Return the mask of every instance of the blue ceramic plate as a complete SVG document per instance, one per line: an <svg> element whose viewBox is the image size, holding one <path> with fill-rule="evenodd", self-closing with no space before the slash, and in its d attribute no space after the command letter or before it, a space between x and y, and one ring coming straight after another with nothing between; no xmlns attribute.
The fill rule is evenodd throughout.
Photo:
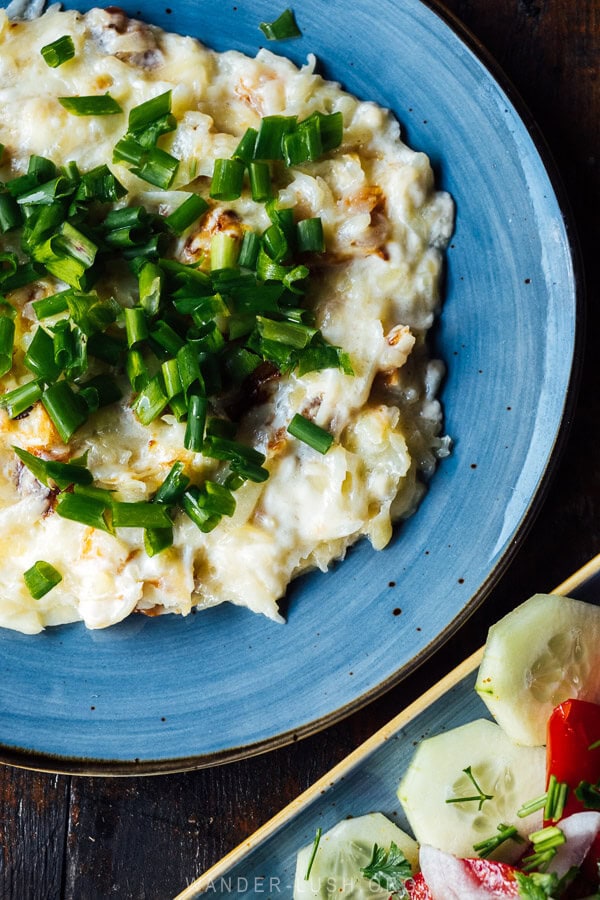
<svg viewBox="0 0 600 900"><path fill-rule="evenodd" d="M410 832L407 820L396 796L398 786L412 759L416 744L428 737L480 718L491 718L482 700L473 690L483 651L482 647L318 781L253 835L180 893L174 900L194 900L203 893L211 897L248 895L275 898L292 897L297 851L313 842L317 828L326 831L345 818L359 816L372 812L382 812L404 830ZM556 589L557 593L600 605L600 554Z"/></svg>
<svg viewBox="0 0 600 900"><path fill-rule="evenodd" d="M454 454L441 465L417 514L400 528L390 547L378 555L364 542L329 573L303 577L289 591L286 625L278 625L228 605L184 619L135 617L107 631L86 632L80 625L58 628L32 638L4 631L0 635L0 758L13 763L54 770L104 773L168 771L206 765L273 747L331 723L392 685L439 647L483 598L504 568L533 509L555 453L576 369L578 286L571 240L553 181L530 128L480 55L441 15L418 0L303 0L296 13L304 37L275 47L300 64L314 51L325 74L358 95L392 108L401 122L407 142L432 157L440 186L452 192L457 206L456 230L448 255L446 298L434 348L449 365L443 396L447 431L455 440ZM218 51L233 47L254 55L264 40L257 23L274 18L281 10L265 0L165 0L172 8L151 0L143 4L143 17L168 29L198 36ZM138 6L124 2L127 13L141 15ZM70 0L65 5L86 9L92 4Z"/></svg>

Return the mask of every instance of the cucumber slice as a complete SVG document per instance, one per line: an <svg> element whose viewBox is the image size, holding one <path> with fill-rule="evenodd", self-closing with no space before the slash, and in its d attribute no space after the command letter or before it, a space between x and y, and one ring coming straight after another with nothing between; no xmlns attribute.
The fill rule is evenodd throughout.
<svg viewBox="0 0 600 900"><path fill-rule="evenodd" d="M370 862L374 844L387 850L393 841L413 866L413 872L418 871L418 848L416 842L381 813L372 813L367 815L341 821L321 837L308 880L305 877L313 849L312 843L298 852L293 895L294 900L306 898L345 898L355 900L388 900L390 893L361 875L360 870Z"/></svg>
<svg viewBox="0 0 600 900"><path fill-rule="evenodd" d="M499 726L489 720L479 719L421 742L398 789L398 796L417 840L460 857L474 856L473 845L497 834L499 824L515 826L522 837L542 826L542 811L521 819L515 814L522 804L541 795L545 787L545 750L540 747L531 748L518 746L507 737ZM522 853L523 845L508 839L490 856L510 863ZM492 795L492 799L484 800L479 810L479 801L445 802L456 797L472 797L478 793L463 770L469 767L484 794Z"/></svg>
<svg viewBox="0 0 600 900"><path fill-rule="evenodd" d="M536 594L490 628L475 688L499 724L514 741L528 746L543 745L546 741L546 724L553 707L572 697L600 702L600 608L568 597Z"/></svg>

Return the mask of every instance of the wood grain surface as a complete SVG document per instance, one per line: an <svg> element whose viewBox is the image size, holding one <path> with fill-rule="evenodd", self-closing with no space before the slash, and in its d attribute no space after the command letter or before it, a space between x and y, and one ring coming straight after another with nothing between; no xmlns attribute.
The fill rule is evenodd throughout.
<svg viewBox="0 0 600 900"><path fill-rule="evenodd" d="M211 769L171 776L113 779L54 776L0 767L0 897L18 900L103 900L107 898L167 900L281 808L482 642L489 623L534 591L551 589L600 550L600 339L598 306L600 259L600 81L600 0L446 0L446 9L460 20L493 55L529 108L553 154L571 203L581 244L588 288L588 318L583 378L567 444L540 513L502 581L454 640L436 657L398 687L367 708L321 734L263 756Z"/></svg>

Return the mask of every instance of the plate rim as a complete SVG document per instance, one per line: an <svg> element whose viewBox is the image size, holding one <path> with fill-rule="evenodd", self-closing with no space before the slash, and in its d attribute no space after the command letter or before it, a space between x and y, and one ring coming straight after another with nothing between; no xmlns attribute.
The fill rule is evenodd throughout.
<svg viewBox="0 0 600 900"><path fill-rule="evenodd" d="M522 97L493 55L460 19L437 0L417 0L444 23L476 58L508 98L531 140L554 195L565 232L568 254L573 270L574 307L575 313L572 357L568 383L562 406L562 416L537 485L510 544L487 577L456 616L434 639L391 675L372 688L325 715L299 726L261 740L199 755L163 759L121 760L58 755L0 743L0 762L22 769L55 774L114 777L125 777L173 774L235 762L275 750L324 730L373 702L412 674L446 644L481 605L505 573L529 532L546 497L554 474L564 451L573 422L573 416L583 368L586 308L585 269L573 211L562 177L546 139Z"/></svg>
<svg viewBox="0 0 600 900"><path fill-rule="evenodd" d="M228 871L243 860L245 856L257 849L314 802L332 789L402 729L479 667L484 651L484 644L467 657L427 690L395 716L258 829L203 873L176 896L173 900L192 900L217 881L227 875ZM551 594L566 595L600 572L600 552L552 590Z"/></svg>

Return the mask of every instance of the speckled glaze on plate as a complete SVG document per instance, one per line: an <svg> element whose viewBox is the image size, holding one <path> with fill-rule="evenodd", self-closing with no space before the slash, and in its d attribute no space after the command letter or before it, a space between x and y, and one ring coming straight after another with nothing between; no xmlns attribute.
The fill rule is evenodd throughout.
<svg viewBox="0 0 600 900"><path fill-rule="evenodd" d="M314 51L325 75L359 96L392 108L401 122L406 142L432 157L439 185L453 193L457 207L456 231L449 250L445 304L435 335L435 350L449 365L443 393L447 432L455 439L454 454L441 465L421 506L381 554L363 542L326 575L314 573L294 583L286 598L287 625L279 625L228 605L182 619L135 616L107 631L87 632L80 624L49 630L35 637L0 631L0 759L18 765L51 770L109 774L139 774L193 768L256 753L317 730L368 701L400 679L441 645L485 596L509 560L542 493L572 397L578 358L577 317L582 313L576 256L555 179L530 122L493 75L486 55L441 14L418 0L351 0L305 0L296 12L303 38L270 46L300 64ZM140 8L125 1L124 10L168 29L197 36L217 50L235 48L253 55L265 40L257 25L282 11L264 0L172 0L169 7L151 0ZM68 1L64 6L84 10L94 4Z"/></svg>

